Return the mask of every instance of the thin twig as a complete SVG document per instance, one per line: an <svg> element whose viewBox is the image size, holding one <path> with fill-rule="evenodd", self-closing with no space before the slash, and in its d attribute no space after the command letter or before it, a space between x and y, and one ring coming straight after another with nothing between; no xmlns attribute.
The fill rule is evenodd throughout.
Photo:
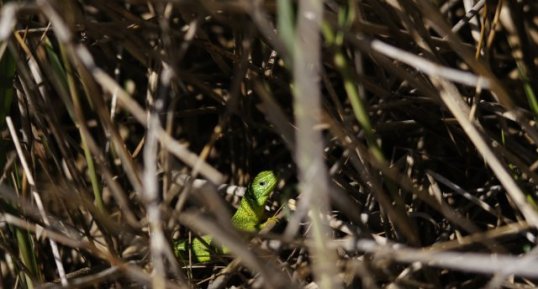
<svg viewBox="0 0 538 289"><path fill-rule="evenodd" d="M17 152L25 173L32 192L32 195L35 200L40 213L44 223L48 226L50 226L50 222L45 211L41 198L36 189L36 184L32 173L26 160L26 158L21 145L18 138L15 128L11 119L11 117L6 117L6 122L8 126L11 136L16 148ZM65 271L59 251L57 244L54 240L50 239L50 244L54 258L55 263L63 286L67 286L68 283Z"/></svg>

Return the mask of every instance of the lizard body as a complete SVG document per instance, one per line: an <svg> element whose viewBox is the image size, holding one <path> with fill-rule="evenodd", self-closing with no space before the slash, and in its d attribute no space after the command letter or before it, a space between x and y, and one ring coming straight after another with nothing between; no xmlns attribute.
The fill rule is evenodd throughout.
<svg viewBox="0 0 538 289"><path fill-rule="evenodd" d="M244 196L241 200L238 208L232 217L231 221L234 226L239 230L247 232L256 232L262 227L265 218L264 209L265 205L277 183L277 178L273 171L263 171L258 173L252 182L248 186ZM212 236L205 235L200 238L194 239L192 243L192 249L194 257L201 262L207 262L211 260L211 255L219 251L225 253L229 250L225 248L218 248L212 245ZM175 250L176 256L184 255L184 252L187 250L185 241L180 241L175 246Z"/></svg>

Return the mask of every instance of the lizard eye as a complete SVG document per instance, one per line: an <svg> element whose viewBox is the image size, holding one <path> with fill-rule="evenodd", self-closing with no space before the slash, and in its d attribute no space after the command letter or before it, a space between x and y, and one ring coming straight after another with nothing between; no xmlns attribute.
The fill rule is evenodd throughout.
<svg viewBox="0 0 538 289"><path fill-rule="evenodd" d="M261 186L265 186L266 184L267 183L263 181L258 184Z"/></svg>

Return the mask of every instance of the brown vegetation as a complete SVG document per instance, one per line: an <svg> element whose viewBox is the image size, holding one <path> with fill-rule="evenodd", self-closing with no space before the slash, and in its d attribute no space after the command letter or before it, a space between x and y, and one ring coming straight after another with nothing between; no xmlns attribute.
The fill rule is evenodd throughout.
<svg viewBox="0 0 538 289"><path fill-rule="evenodd" d="M409 0L286 0L54 1L2 1L0 23L0 120L2 131L0 202L0 287L5 288L134 288L148 286L155 288L449 288L534 288L538 279L536 251L538 139L537 127L538 5L537 1ZM258 171L273 169L281 179L268 210L276 221L256 235L239 234L229 223L230 213L237 204L232 184L243 188ZM232 253L202 264L173 256L173 242L209 233Z"/></svg>

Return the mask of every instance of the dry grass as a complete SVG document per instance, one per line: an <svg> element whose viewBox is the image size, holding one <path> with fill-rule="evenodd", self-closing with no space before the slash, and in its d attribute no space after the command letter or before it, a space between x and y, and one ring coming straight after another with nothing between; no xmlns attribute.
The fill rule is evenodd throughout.
<svg viewBox="0 0 538 289"><path fill-rule="evenodd" d="M2 129L0 203L0 288L233 288L533 288L538 286L537 230L538 104L535 93L538 86L538 4L533 1L412 0L246 1L140 1L52 1L2 1L0 23L0 123ZM242 189L259 170L274 169L282 179L269 208L278 221L255 235L236 232L228 221ZM174 256L172 243L208 233L233 252L228 256L216 256L212 262L201 264Z"/></svg>

